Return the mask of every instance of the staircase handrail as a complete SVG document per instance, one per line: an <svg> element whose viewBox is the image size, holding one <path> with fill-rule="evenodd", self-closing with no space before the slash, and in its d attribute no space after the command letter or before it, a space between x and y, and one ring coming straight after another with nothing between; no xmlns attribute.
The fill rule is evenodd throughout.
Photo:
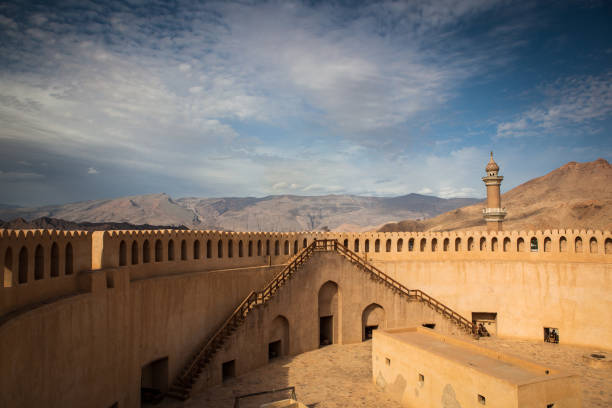
<svg viewBox="0 0 612 408"><path fill-rule="evenodd" d="M371 273L380 278L401 292L410 297L418 299L432 306L437 310L442 310L443 314L447 315L458 323L474 333L475 328L474 324L464 317L439 301L421 290L417 289L409 289L399 282L392 278L370 263L356 253L352 251L336 240L334 248L340 253L352 260L357 262Z"/></svg>

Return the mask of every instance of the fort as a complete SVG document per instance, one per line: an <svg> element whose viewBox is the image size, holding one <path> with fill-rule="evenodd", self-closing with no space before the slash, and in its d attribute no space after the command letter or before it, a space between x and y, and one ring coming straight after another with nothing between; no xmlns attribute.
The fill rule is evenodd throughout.
<svg viewBox="0 0 612 408"><path fill-rule="evenodd" d="M276 233L160 230L144 231L108 231L0 230L1 283L0 292L0 407L139 407L142 387L158 389L178 398L188 398L191 394L266 364L271 356L300 354L329 343L350 344L372 338L372 330L428 325L438 334L472 335L482 326L494 336L612 349L612 232L583 230L506 231L499 227L504 211L498 201L488 206L498 210L488 231L377 233L302 232Z"/></svg>

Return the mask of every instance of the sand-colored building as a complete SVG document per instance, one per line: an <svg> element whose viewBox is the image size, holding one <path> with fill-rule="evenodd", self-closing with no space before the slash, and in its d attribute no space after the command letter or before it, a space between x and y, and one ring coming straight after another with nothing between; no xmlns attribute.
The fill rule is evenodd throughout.
<svg viewBox="0 0 612 408"><path fill-rule="evenodd" d="M184 396L263 365L276 356L298 354L328 343L355 343L371 337L373 330L427 325L440 334L473 334L474 321L486 323L489 331L498 336L565 343L612 349L612 232L562 229L541 231L479 231L420 233L335 233L331 232L249 233L180 230L68 232L41 230L0 230L0 387L0 407L140 407L142 387Z"/></svg>

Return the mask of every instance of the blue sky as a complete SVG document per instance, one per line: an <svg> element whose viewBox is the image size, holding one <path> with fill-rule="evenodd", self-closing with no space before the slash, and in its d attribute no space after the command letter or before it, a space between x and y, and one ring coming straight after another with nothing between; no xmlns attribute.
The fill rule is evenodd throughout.
<svg viewBox="0 0 612 408"><path fill-rule="evenodd" d="M491 149L505 177L503 191L571 161L590 161L600 157L612 160L612 6L606 1L539 1L451 0L407 2L213 2L81 1L0 3L0 167L0 203L34 205L164 192L174 196L238 196L347 194L393 196L414 192L445 197L484 197L485 191L481 179Z"/></svg>

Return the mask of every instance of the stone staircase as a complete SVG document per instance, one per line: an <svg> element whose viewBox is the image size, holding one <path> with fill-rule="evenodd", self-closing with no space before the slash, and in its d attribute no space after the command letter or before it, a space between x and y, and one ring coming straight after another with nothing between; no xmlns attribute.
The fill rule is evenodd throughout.
<svg viewBox="0 0 612 408"><path fill-rule="evenodd" d="M253 309L268 302L280 289L309 259L316 252L337 252L363 271L370 274L371 278L377 280L408 300L414 300L423 302L470 334L478 335L474 324L445 305L420 290L409 289L366 261L356 253L343 246L336 240L324 239L326 240L316 240L305 248L290 261L261 291L249 293L213 335L199 346L196 352L189 360L168 391L167 395L184 401L190 397L193 386L206 366L213 358L217 350L223 346L226 340L245 320L249 312Z"/></svg>

